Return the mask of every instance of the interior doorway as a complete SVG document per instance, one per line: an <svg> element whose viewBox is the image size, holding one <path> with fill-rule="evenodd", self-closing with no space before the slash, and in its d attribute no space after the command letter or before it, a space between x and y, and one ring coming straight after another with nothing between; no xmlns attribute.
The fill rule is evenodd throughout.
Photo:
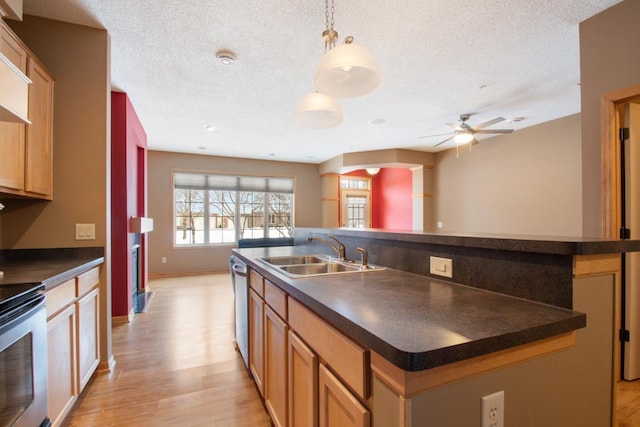
<svg viewBox="0 0 640 427"><path fill-rule="evenodd" d="M640 99L635 98L620 105L619 111L621 124L619 135L621 146L621 212L621 236L633 239L640 239ZM640 332L640 252L623 254L622 263L623 272L622 277L624 281L621 291L621 316L622 330L627 331L622 335L621 346L621 377L627 380L635 380L640 378L640 339L630 339L631 335L636 338Z"/></svg>
<svg viewBox="0 0 640 427"><path fill-rule="evenodd" d="M638 115L640 100L640 84L604 96L602 102L603 109L602 124L602 200L603 238L640 238L640 119ZM620 337L615 346L615 366L619 366L619 379L631 380L640 378L640 339L629 340L628 337L640 335L640 257L636 254L621 254L621 273L617 281L620 285L616 294L620 296L616 304L617 318L615 335Z"/></svg>

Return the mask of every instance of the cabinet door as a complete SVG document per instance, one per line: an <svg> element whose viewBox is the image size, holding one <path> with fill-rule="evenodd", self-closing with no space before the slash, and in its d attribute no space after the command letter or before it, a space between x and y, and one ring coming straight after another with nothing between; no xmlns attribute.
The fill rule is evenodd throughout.
<svg viewBox="0 0 640 427"><path fill-rule="evenodd" d="M289 416L288 421L290 426L301 427L317 427L318 423L318 364L317 357L294 332L289 331L288 360L288 394Z"/></svg>
<svg viewBox="0 0 640 427"><path fill-rule="evenodd" d="M47 322L48 331L47 336L48 344L47 348L48 362L48 414L52 421L54 426L59 425L62 420L72 407L78 394L76 378L76 316L75 305L71 305Z"/></svg>
<svg viewBox="0 0 640 427"><path fill-rule="evenodd" d="M264 395L265 399L265 404L271 416L275 427L287 427L287 366L288 326L269 305L265 305L264 335L265 343L265 374L264 385L265 391Z"/></svg>
<svg viewBox="0 0 640 427"><path fill-rule="evenodd" d="M25 164L25 191L50 198L52 191L52 163L53 159L52 152L53 138L52 134L53 108L53 80L46 70L36 60L29 58L27 75L33 81L29 87L29 117L31 124L26 125Z"/></svg>
<svg viewBox="0 0 640 427"><path fill-rule="evenodd" d="M24 176L25 124L6 122L0 122L0 187L4 187L12 190L24 190Z"/></svg>
<svg viewBox="0 0 640 427"><path fill-rule="evenodd" d="M0 122L0 187L4 187L9 189L20 190L24 189L24 157L25 125L20 123L4 122ZM27 53L4 22L0 19L0 52L26 75Z"/></svg>
<svg viewBox="0 0 640 427"><path fill-rule="evenodd" d="M95 288L76 303L77 311L77 343L78 352L77 356L78 378L78 391L82 391L99 364L100 359L99 344L99 289Z"/></svg>
<svg viewBox="0 0 640 427"><path fill-rule="evenodd" d="M260 296L251 288L249 303L249 366L255 382L261 395L264 396L264 358L263 335L264 302Z"/></svg>
<svg viewBox="0 0 640 427"><path fill-rule="evenodd" d="M28 55L25 49L19 41L17 37L4 21L0 21L0 52L23 73L26 74L27 66L27 59Z"/></svg>
<svg viewBox="0 0 640 427"><path fill-rule="evenodd" d="M332 427L336 426L347 427L370 427L370 413L350 392L323 364L319 364L319 423L320 427Z"/></svg>

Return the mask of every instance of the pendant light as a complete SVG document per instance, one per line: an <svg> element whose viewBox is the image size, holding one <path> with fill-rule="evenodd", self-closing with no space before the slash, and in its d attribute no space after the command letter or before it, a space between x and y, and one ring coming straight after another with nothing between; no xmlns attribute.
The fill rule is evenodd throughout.
<svg viewBox="0 0 640 427"><path fill-rule="evenodd" d="M342 109L338 102L333 98L318 92L314 92L305 96L298 105L296 109L294 119L299 126L308 128L317 129L328 128L337 126L342 123L343 119Z"/></svg>
<svg viewBox="0 0 640 427"><path fill-rule="evenodd" d="M367 49L353 43L353 37L347 37L344 44L340 46L335 46L338 36L333 27L334 23L334 0L332 0L329 8L329 0L325 0L326 28L322 35L325 42L325 53L316 69L315 86L318 91L330 96L347 98L365 95L376 89L380 83L380 70L376 59Z"/></svg>

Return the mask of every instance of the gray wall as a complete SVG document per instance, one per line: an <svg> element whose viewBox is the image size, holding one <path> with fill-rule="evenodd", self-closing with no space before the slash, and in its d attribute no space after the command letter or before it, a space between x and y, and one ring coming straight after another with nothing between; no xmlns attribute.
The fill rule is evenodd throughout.
<svg viewBox="0 0 640 427"><path fill-rule="evenodd" d="M149 234L148 246L149 250L149 274L152 276L228 270L228 259L234 245L226 245L214 247L175 248L173 244L173 210L171 173L173 169L268 176L294 176L296 180L295 199L295 226L319 227L321 223L321 183L318 171L318 165L298 163L254 160L200 155L183 154L155 151L148 151L148 215L154 219L154 231ZM167 258L167 263L161 263L162 256Z"/></svg>
<svg viewBox="0 0 640 427"><path fill-rule="evenodd" d="M580 146L581 142L581 119L577 114L482 141L470 151L468 146L461 147L457 157L455 148L436 154L434 181L435 221L443 221L443 228L436 231L571 236L582 235L581 211L582 207Z"/></svg>
<svg viewBox="0 0 640 427"><path fill-rule="evenodd" d="M582 130L583 137L582 142L583 217L584 235L601 235L601 202L602 198L601 179L601 103L603 95L635 85L640 84L640 56L638 52L640 41L640 26L638 22L640 15L640 0L626 0L612 7L580 24L581 92Z"/></svg>

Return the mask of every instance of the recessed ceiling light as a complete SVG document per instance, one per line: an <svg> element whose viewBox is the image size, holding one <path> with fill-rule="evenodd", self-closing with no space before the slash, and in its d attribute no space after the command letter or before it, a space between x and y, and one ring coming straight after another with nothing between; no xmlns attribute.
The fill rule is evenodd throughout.
<svg viewBox="0 0 640 427"><path fill-rule="evenodd" d="M204 150L208 147L204 146L198 146L197 148L201 150Z"/></svg>
<svg viewBox="0 0 640 427"><path fill-rule="evenodd" d="M231 51L226 49L221 49L223 50L219 50L216 54L216 57L221 64L226 65L231 65L234 63L236 59L236 55Z"/></svg>
<svg viewBox="0 0 640 427"><path fill-rule="evenodd" d="M213 132L217 130L214 126L210 125L206 125L205 128L205 130L209 132Z"/></svg>
<svg viewBox="0 0 640 427"><path fill-rule="evenodd" d="M385 119L379 118L375 119L373 119L369 121L369 124L374 125L379 125L385 122Z"/></svg>
<svg viewBox="0 0 640 427"><path fill-rule="evenodd" d="M513 118L508 120L508 123L512 124L516 124L521 122L526 119L523 117L515 117Z"/></svg>

